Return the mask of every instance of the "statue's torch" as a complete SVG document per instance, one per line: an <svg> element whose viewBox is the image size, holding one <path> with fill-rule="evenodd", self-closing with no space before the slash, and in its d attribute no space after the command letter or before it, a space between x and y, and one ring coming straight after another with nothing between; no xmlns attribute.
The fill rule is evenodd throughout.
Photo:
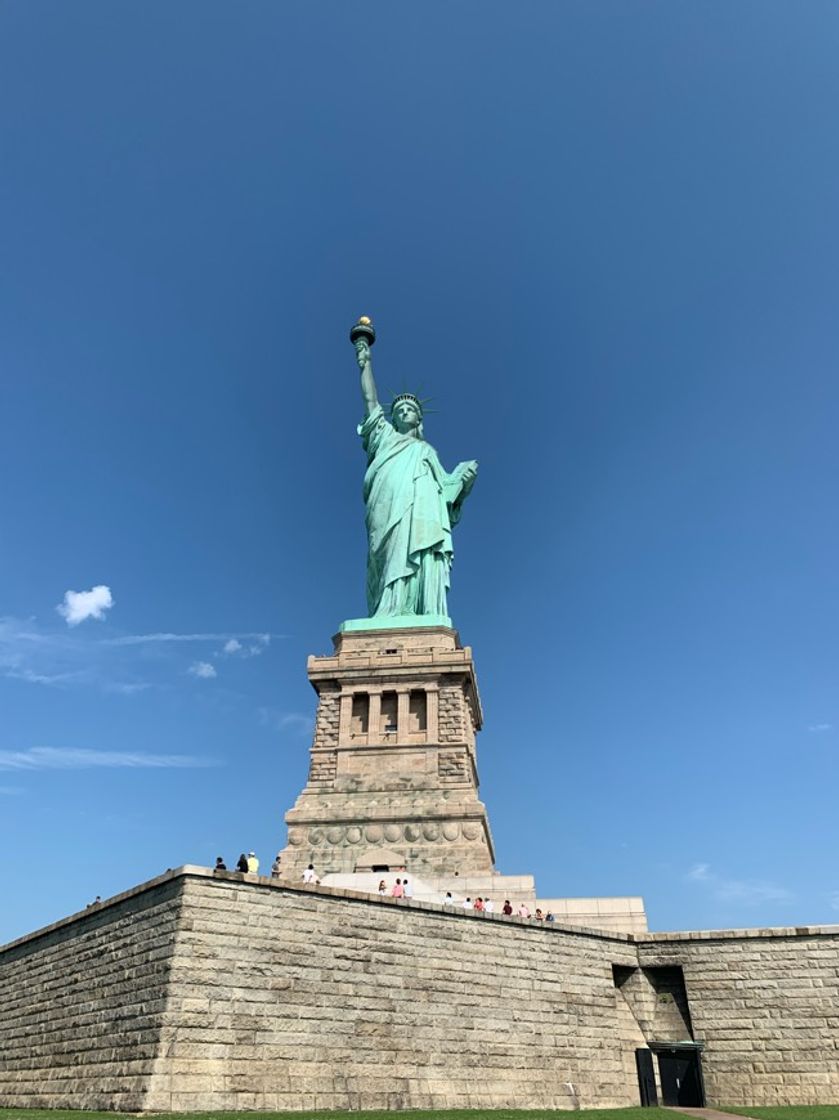
<svg viewBox="0 0 839 1120"><path fill-rule="evenodd" d="M350 332L350 339L358 350L357 343L363 339L370 348L374 343L376 338L376 334L370 318L366 316L361 316L352 328Z"/></svg>

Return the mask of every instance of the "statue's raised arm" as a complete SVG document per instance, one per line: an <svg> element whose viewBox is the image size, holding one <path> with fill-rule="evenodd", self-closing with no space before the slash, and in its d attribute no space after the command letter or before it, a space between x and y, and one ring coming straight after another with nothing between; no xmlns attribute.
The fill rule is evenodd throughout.
<svg viewBox="0 0 839 1120"><path fill-rule="evenodd" d="M475 481L478 464L472 460L460 463L450 474L444 470L435 450L424 438L422 400L408 391L395 396L386 414L379 401L372 370L371 349L376 337L370 318L362 317L349 332L361 371L361 388L366 410L364 422L357 428L369 461L363 485L368 539L367 592L369 618L389 618L391 625L416 625L419 618L450 626L446 601L453 555L452 528L460 518L462 506Z"/></svg>
<svg viewBox="0 0 839 1120"><path fill-rule="evenodd" d="M350 334L356 350L357 359L361 372L361 388L367 416L371 414L378 405L377 391L373 374L371 358L371 347L375 339L375 333L368 317L362 316Z"/></svg>

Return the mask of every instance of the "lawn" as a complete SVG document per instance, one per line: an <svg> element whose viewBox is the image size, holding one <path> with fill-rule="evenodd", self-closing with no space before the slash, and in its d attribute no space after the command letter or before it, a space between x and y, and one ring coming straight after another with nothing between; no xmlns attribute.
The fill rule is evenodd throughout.
<svg viewBox="0 0 839 1120"><path fill-rule="evenodd" d="M728 1108L720 1105L720 1110L760 1120L839 1120L839 1104L834 1105L761 1107L747 1108L739 1106Z"/></svg>
<svg viewBox="0 0 839 1120"><path fill-rule="evenodd" d="M180 1120L254 1120L336 1120L343 1117L351 1117L355 1120L422 1120L540 1120L544 1118L570 1117L570 1110L500 1110L435 1110L390 1112L378 1111L212 1112L154 1114L156 1120L166 1120L176 1117ZM839 1105L754 1108L719 1106L719 1110L759 1120L839 1120ZM135 1114L70 1110L0 1109L0 1120L118 1120ZM635 1107L621 1109L581 1110L577 1115L586 1120L676 1120L678 1113L672 1109Z"/></svg>

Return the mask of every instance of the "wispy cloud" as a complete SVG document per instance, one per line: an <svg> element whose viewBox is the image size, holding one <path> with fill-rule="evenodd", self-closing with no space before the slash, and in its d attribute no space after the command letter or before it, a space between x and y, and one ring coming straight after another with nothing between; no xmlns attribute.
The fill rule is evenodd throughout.
<svg viewBox="0 0 839 1120"><path fill-rule="evenodd" d="M295 730L304 733L310 732L314 725L313 715L295 712L286 712L270 707L259 707L258 712L259 720L262 725L277 731Z"/></svg>
<svg viewBox="0 0 839 1120"><path fill-rule="evenodd" d="M217 671L211 663L204 661L196 661L189 666L188 673L200 679L212 679L217 677Z"/></svg>
<svg viewBox="0 0 839 1120"><path fill-rule="evenodd" d="M727 877L714 872L709 863L697 863L688 872L686 877L689 881L704 884L718 900L739 902L749 905L771 902L789 902L795 897L788 889L765 880L742 880Z"/></svg>
<svg viewBox="0 0 839 1120"><path fill-rule="evenodd" d="M4 786L0 786L0 796L15 796L21 794L23 791L21 787Z"/></svg>
<svg viewBox="0 0 839 1120"><path fill-rule="evenodd" d="M157 643L166 643L185 642L189 643L206 642L220 642L227 643L231 641L240 642L244 640L257 642L267 645L275 635L260 633L219 633L215 632L193 633L155 632L156 633L125 635L112 638L102 639L102 644L118 646L127 646Z"/></svg>
<svg viewBox="0 0 839 1120"><path fill-rule="evenodd" d="M63 603L58 605L56 609L65 620L69 626L73 627L88 619L104 620L105 612L113 607L114 602L110 588L106 585L98 585L87 591L78 592L70 590L65 592Z"/></svg>
<svg viewBox="0 0 839 1120"><path fill-rule="evenodd" d="M3 616L0 620L0 677L26 685L62 689L88 687L116 696L137 697L152 689L172 687L187 674L207 681L218 675L222 661L229 659L248 659L266 651L275 635L262 631L151 632L142 634L104 635L74 622L66 628L56 620L52 628L32 618L20 619ZM98 605L73 606L72 618L77 621L87 610L93 618ZM93 592L73 593L87 596Z"/></svg>
<svg viewBox="0 0 839 1120"><path fill-rule="evenodd" d="M245 645L237 636L227 640L217 656L221 655L229 657L248 658L259 656L267 650L270 644L271 635L266 633L252 635L240 635L248 641Z"/></svg>
<svg viewBox="0 0 839 1120"><path fill-rule="evenodd" d="M105 691L119 695L130 696L146 691L154 687L153 682L145 681L126 682L124 681L103 681L102 686Z"/></svg>
<svg viewBox="0 0 839 1120"><path fill-rule="evenodd" d="M824 733L833 729L833 725L825 722L807 726L810 733Z"/></svg>
<svg viewBox="0 0 839 1120"><path fill-rule="evenodd" d="M101 768L191 768L215 766L219 764L217 760L187 755L158 755L145 752L128 752L102 751L74 748L34 747L23 751L0 750L0 771L33 771Z"/></svg>
<svg viewBox="0 0 839 1120"><path fill-rule="evenodd" d="M29 683L49 685L64 684L74 680L80 680L84 678L84 673L70 671L50 674L46 673L39 673L26 667L11 667L3 674L8 678L21 680Z"/></svg>

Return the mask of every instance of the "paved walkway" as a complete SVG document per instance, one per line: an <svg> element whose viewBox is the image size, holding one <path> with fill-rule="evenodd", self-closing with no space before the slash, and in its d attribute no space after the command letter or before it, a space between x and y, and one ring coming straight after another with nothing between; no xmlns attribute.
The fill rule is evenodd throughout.
<svg viewBox="0 0 839 1120"><path fill-rule="evenodd" d="M712 1108L681 1107L679 1106L663 1106L672 1111L689 1116L698 1118L698 1120L743 1120L743 1117L736 1114L722 1111Z"/></svg>

